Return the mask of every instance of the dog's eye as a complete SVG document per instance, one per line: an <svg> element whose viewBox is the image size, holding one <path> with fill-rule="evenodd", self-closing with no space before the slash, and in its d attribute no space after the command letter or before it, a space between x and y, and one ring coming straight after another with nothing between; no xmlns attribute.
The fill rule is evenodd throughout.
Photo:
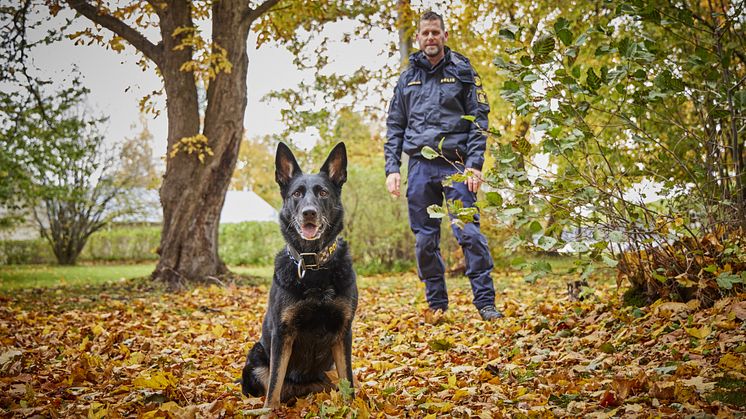
<svg viewBox="0 0 746 419"><path fill-rule="evenodd" d="M320 197L324 197L328 196L328 192L327 191L322 189L322 190L319 191L319 195Z"/></svg>
<svg viewBox="0 0 746 419"><path fill-rule="evenodd" d="M295 190L297 191L293 192L292 196L295 198L300 198L302 196L302 192L299 190Z"/></svg>

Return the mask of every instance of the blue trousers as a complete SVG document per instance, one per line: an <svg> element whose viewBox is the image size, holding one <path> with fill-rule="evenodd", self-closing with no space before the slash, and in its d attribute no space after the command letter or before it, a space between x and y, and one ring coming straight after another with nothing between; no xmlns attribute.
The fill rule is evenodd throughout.
<svg viewBox="0 0 746 419"><path fill-rule="evenodd" d="M430 160L411 158L409 164L407 195L410 226L416 238L416 255L419 277L425 284L427 302L432 309L448 309L448 298L445 277L445 265L440 252L440 228L441 220L429 216L427 209L432 204L442 205L444 195L447 200L461 200L465 207L473 207L477 196L469 190L464 182L455 182L449 187L441 185L444 178L457 172L456 168L441 158ZM473 294L473 303L478 309L495 304L495 293L492 279L490 275L493 268L493 262L486 239L479 229L479 217L477 213L473 223L468 223L462 228L452 224L452 230L463 251L466 262L466 274L470 281Z"/></svg>

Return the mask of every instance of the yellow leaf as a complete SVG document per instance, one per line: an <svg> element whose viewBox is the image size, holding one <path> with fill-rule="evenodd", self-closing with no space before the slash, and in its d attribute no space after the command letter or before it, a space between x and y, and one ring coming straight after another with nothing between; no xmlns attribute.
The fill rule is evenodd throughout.
<svg viewBox="0 0 746 419"><path fill-rule="evenodd" d="M448 378L448 383L449 387L453 388L457 386L457 380L455 375L450 375Z"/></svg>
<svg viewBox="0 0 746 419"><path fill-rule="evenodd" d="M124 363L127 365L134 365L141 364L145 357L145 355L141 352L135 352L130 354L130 356L126 359Z"/></svg>
<svg viewBox="0 0 746 419"><path fill-rule="evenodd" d="M102 334L105 330L101 325L100 323L98 324L97 324L93 327L92 331L94 335L94 336L98 336Z"/></svg>
<svg viewBox="0 0 746 419"><path fill-rule="evenodd" d="M707 338L710 334L712 330L709 326L702 326L704 327L696 328L686 328L687 333L691 336L699 339L703 339Z"/></svg>
<svg viewBox="0 0 746 419"><path fill-rule="evenodd" d="M171 372L156 371L152 373L143 372L140 376L133 381L134 386L141 388L160 389L165 389L169 387L175 387L177 384L177 380Z"/></svg>
<svg viewBox="0 0 746 419"><path fill-rule="evenodd" d="M744 360L738 356L730 353L722 356L718 364L721 369L727 370L731 370L741 372L743 372L745 368L744 365Z"/></svg>
<svg viewBox="0 0 746 419"><path fill-rule="evenodd" d="M224 334L226 330L221 324L216 324L218 325L213 326L212 333L217 337L222 337Z"/></svg>
<svg viewBox="0 0 746 419"><path fill-rule="evenodd" d="M86 335L83 340L79 346L79 350L82 351L86 351L89 341L88 337Z"/></svg>
<svg viewBox="0 0 746 419"><path fill-rule="evenodd" d="M87 415L88 419L100 419L106 417L108 413L108 410L105 405L99 402L92 402L88 410Z"/></svg>
<svg viewBox="0 0 746 419"><path fill-rule="evenodd" d="M452 400L453 398L453 401L457 402L463 398L467 396L469 396L469 391L460 389L455 391Z"/></svg>

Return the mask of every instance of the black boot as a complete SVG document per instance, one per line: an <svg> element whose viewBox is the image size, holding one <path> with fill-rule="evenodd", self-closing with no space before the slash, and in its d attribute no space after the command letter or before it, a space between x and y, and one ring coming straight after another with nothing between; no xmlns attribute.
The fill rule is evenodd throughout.
<svg viewBox="0 0 746 419"><path fill-rule="evenodd" d="M498 319L504 317L502 313L497 310L494 305L489 305L479 309L479 313L482 319L486 321L493 321Z"/></svg>

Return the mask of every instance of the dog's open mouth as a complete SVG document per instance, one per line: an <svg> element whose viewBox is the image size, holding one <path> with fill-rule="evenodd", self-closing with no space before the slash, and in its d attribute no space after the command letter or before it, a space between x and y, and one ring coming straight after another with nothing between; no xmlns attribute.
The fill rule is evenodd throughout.
<svg viewBox="0 0 746 419"><path fill-rule="evenodd" d="M312 223L308 222L301 225L300 231L301 237L306 240L311 241L319 239L323 230L319 225Z"/></svg>

